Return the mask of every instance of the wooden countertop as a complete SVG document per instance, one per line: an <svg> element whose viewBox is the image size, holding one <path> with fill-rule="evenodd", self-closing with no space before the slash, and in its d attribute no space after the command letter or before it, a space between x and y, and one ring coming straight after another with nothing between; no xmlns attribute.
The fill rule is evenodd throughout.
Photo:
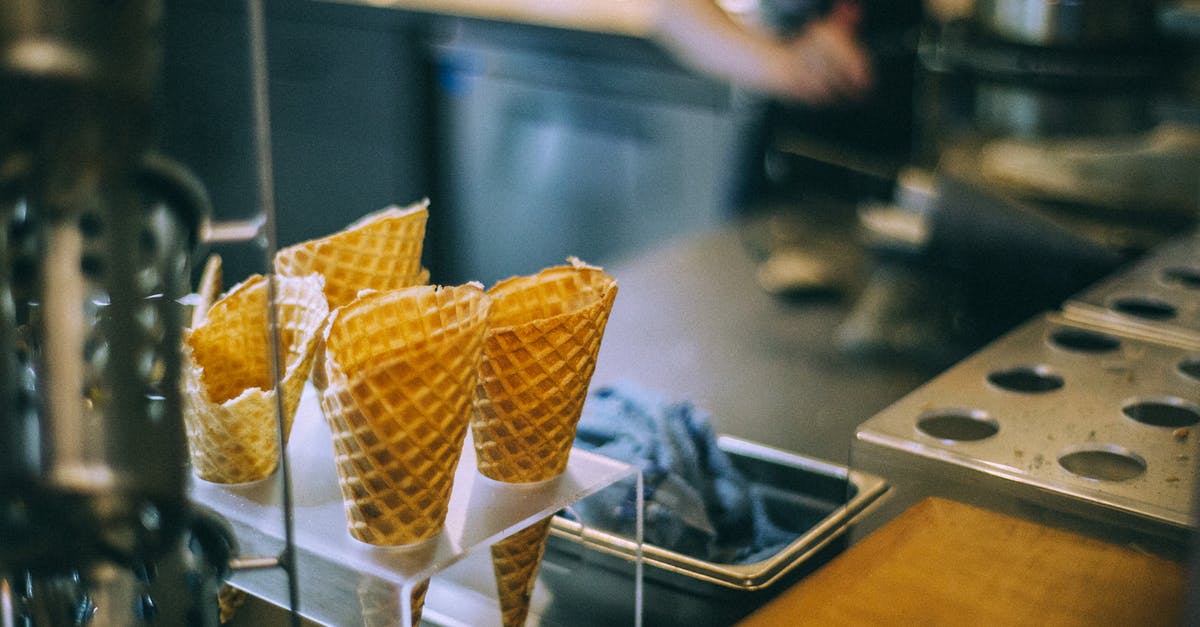
<svg viewBox="0 0 1200 627"><path fill-rule="evenodd" d="M1180 623L1187 595L1187 565L1119 546L947 500L932 498L922 501L747 618L738 627L781 625L855 626L860 625L923 625L1064 626L1127 625L1171 627Z"/></svg>
<svg viewBox="0 0 1200 627"><path fill-rule="evenodd" d="M638 37L647 37L651 31L656 0L324 0L331 2L422 12L444 15L494 20Z"/></svg>

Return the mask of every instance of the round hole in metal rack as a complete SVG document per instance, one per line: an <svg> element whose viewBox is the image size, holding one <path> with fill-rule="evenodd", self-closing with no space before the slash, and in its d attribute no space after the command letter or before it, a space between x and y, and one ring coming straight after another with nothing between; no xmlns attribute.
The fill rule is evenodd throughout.
<svg viewBox="0 0 1200 627"><path fill-rule="evenodd" d="M1177 428L1192 426L1200 422L1200 406L1180 398L1167 396L1163 397L1136 399L1126 402L1122 408L1122 412L1128 417L1140 423L1156 427Z"/></svg>
<svg viewBox="0 0 1200 627"><path fill-rule="evenodd" d="M1112 300L1109 307L1113 310L1128 315L1143 319L1157 321L1170 320L1177 315L1176 308L1171 304L1158 299L1142 296L1121 296Z"/></svg>
<svg viewBox="0 0 1200 627"><path fill-rule="evenodd" d="M1072 474L1089 479L1105 481L1123 481L1135 478L1144 474L1147 468L1147 462L1140 456L1124 447L1108 444L1092 444L1084 446L1071 447L1063 451L1058 458L1059 465Z"/></svg>
<svg viewBox="0 0 1200 627"><path fill-rule="evenodd" d="M1173 266L1163 269L1160 273L1160 278L1162 282L1168 285L1179 286L1191 289L1200 289L1200 268L1195 267L1177 266Z"/></svg>
<svg viewBox="0 0 1200 627"><path fill-rule="evenodd" d="M1200 355L1186 357L1179 362L1177 366L1178 371L1185 376L1195 380L1200 380Z"/></svg>
<svg viewBox="0 0 1200 627"><path fill-rule="evenodd" d="M1014 392L1035 394L1049 392L1062 388L1065 382L1062 376L1056 373L1048 366L1040 365L1027 365L989 372L987 376L988 382L1002 389Z"/></svg>
<svg viewBox="0 0 1200 627"><path fill-rule="evenodd" d="M1114 337L1100 333L1081 329L1061 328L1052 332L1049 337L1050 342L1055 346L1068 351L1082 353L1102 353L1115 351L1121 347L1121 341Z"/></svg>
<svg viewBox="0 0 1200 627"><path fill-rule="evenodd" d="M929 410L917 418L917 428L923 433L939 440L955 442L964 441L977 441L989 438L999 432L999 423L982 410L955 408Z"/></svg>

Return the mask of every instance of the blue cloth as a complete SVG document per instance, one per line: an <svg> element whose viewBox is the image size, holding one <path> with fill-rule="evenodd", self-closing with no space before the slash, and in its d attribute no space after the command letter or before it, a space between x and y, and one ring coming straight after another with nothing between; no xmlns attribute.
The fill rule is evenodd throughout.
<svg viewBox="0 0 1200 627"><path fill-rule="evenodd" d="M725 452L719 449L707 415L687 401L673 401L635 385L623 384L597 388L588 395L577 431L575 446L635 465L643 471L644 542L714 563L741 564L758 562L775 553L799 535L779 528L768 519L762 497L734 466ZM635 523L636 486L621 486L585 499L573 507L583 524L632 537Z"/></svg>

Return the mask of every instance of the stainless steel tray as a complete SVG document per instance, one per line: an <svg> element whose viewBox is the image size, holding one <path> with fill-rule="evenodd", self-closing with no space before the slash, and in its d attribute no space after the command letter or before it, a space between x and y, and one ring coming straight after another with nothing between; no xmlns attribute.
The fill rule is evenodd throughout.
<svg viewBox="0 0 1200 627"><path fill-rule="evenodd" d="M728 436L720 436L718 445L753 485L763 493L771 522L798 534L797 538L777 553L760 562L740 565L712 563L647 543L643 545L646 585L664 581L678 584L682 580L693 583L710 584L737 591L756 591L768 587L842 536L852 524L882 499L889 488L882 478L837 465ZM632 562L636 556L636 545L632 539L583 525L559 515L553 519L551 533L553 538Z"/></svg>
<svg viewBox="0 0 1200 627"><path fill-rule="evenodd" d="M853 448L853 466L887 475L900 502L928 494L949 494L955 484L962 488L951 496L970 501L1001 496L1056 511L1082 516L1114 528L1137 529L1171 538L1186 537L1195 524L1192 500L1200 455L1200 390L1194 370L1196 353L1180 346L1116 333L1105 327L1084 325L1052 313L1029 322L970 357L862 424Z"/></svg>

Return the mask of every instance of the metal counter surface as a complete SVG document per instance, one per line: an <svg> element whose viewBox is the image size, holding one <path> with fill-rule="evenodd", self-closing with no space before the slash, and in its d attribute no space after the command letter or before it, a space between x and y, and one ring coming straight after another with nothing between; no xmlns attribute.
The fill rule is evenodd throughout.
<svg viewBox="0 0 1200 627"><path fill-rule="evenodd" d="M834 332L854 303L852 294L842 299L786 304L765 293L755 281L756 262L747 244L745 227L730 225L707 233L674 241L635 257L605 267L618 281L619 291L603 341L592 386L626 382L660 392L676 400L689 400L710 414L716 431L844 465L858 425L938 373L914 365L861 361L840 353L834 344Z"/></svg>

